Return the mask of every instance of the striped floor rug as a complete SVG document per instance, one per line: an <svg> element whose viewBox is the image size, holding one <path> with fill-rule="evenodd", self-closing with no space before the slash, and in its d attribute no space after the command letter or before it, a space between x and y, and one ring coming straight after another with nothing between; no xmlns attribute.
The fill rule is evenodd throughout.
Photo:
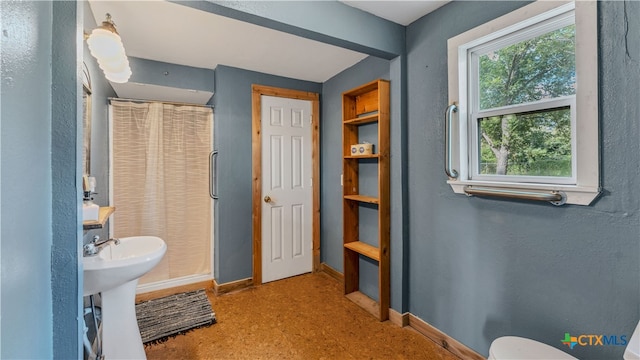
<svg viewBox="0 0 640 360"><path fill-rule="evenodd" d="M191 330L202 327L206 327L216 323L216 319L215 314L207 297L204 288L196 291L181 293L147 301L136 304L136 314L143 343L156 343L165 341L170 337L185 333Z"/></svg>

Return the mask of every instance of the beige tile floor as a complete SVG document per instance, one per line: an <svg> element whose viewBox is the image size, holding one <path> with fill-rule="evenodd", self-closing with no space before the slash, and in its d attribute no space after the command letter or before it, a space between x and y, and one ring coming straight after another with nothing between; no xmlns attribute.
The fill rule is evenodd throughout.
<svg viewBox="0 0 640 360"><path fill-rule="evenodd" d="M217 318L217 324L181 335L160 344L146 346L145 350L149 360L160 359L434 359L457 360L458 358L430 340L410 328L401 328L389 322L380 322L343 296L341 284L324 273L318 273L299 276L216 297L209 289L208 295Z"/></svg>

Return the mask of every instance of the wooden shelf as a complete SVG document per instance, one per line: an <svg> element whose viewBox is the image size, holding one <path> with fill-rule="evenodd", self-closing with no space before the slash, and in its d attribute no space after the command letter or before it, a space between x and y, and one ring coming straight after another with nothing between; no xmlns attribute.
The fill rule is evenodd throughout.
<svg viewBox="0 0 640 360"><path fill-rule="evenodd" d="M390 296L390 185L390 144L389 140L390 122L390 89L388 80L376 80L343 93L342 98L343 123L342 130L343 162L343 207L343 239L344 295L368 311L381 321L387 320L389 316ZM359 291L360 281L360 265L361 255L378 261L378 302L375 301ZM351 145L361 143L359 131L365 123L377 127L376 154L360 156L351 155ZM378 197L359 195L364 172L360 174L360 166L367 163L358 159L373 159L377 164L377 175L367 172L367 184L377 179ZM376 204L377 225L360 223L360 209L362 204ZM355 240L360 238L360 231L365 227L376 227L378 231L377 247Z"/></svg>
<svg viewBox="0 0 640 360"><path fill-rule="evenodd" d="M344 121L344 125L361 125L366 124L373 123L378 121L378 115L376 112L376 114L364 116L356 118L350 119Z"/></svg>
<svg viewBox="0 0 640 360"><path fill-rule="evenodd" d="M379 261L380 259L379 249L376 247L360 241L353 241L355 242L344 243L344 247L354 251L358 253L374 260Z"/></svg>
<svg viewBox="0 0 640 360"><path fill-rule="evenodd" d="M360 202L374 204L379 204L379 202L378 198L368 196L360 195L344 195L345 200L350 200Z"/></svg>
<svg viewBox="0 0 640 360"><path fill-rule="evenodd" d="M342 95L353 97L360 97L364 95L374 95L373 92L377 91L379 87L379 83L382 81L388 84L388 80L375 80L368 83L362 85L346 92Z"/></svg>
<svg viewBox="0 0 640 360"><path fill-rule="evenodd" d="M369 155L361 155L351 156L353 155L344 156L344 159L377 159L379 158L379 154L371 154Z"/></svg>
<svg viewBox="0 0 640 360"><path fill-rule="evenodd" d="M83 221L83 230L99 229L103 228L110 215L114 213L116 207L100 207L99 212L98 220L88 221Z"/></svg>

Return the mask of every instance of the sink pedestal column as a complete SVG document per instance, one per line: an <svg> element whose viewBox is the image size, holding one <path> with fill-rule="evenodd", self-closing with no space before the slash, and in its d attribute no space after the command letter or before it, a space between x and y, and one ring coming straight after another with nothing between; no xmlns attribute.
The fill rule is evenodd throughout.
<svg viewBox="0 0 640 360"><path fill-rule="evenodd" d="M102 337L103 353L106 359L147 359L138 326L135 309L135 294L138 278L115 288L101 293L102 327Z"/></svg>

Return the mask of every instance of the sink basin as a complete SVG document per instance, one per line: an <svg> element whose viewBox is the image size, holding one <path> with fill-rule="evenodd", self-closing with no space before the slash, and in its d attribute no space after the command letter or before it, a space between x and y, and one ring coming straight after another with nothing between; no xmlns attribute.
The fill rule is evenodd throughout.
<svg viewBox="0 0 640 360"><path fill-rule="evenodd" d="M103 248L96 256L83 257L84 273L84 296L100 293L102 321L98 331L101 337L102 353L105 359L146 359L137 321L135 309L135 295L138 279L157 265L165 254L167 247L162 239L152 236L137 236L133 237L121 238L118 245L111 243Z"/></svg>
<svg viewBox="0 0 640 360"><path fill-rule="evenodd" d="M135 236L137 237L120 238L120 244L116 246L112 243L106 247L97 255L89 257L83 257L84 273L84 296L95 294L109 290L132 280L138 279L156 266L162 258L166 251L166 244L162 239L152 236Z"/></svg>

